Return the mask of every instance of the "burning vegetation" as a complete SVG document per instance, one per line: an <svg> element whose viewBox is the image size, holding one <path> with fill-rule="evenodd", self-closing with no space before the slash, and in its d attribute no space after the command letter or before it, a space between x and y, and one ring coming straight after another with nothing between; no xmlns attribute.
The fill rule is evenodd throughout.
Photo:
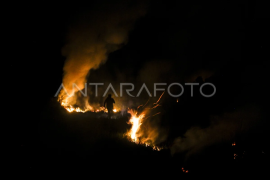
<svg viewBox="0 0 270 180"><path fill-rule="evenodd" d="M156 136L157 136L156 132L152 133L151 134L151 130L147 130L147 132L144 131L140 129L141 126L147 119L157 115L161 113L159 112L153 115L151 115L151 110L156 108L161 105L159 103L159 102L164 94L164 92L163 92L157 101L158 102L153 103L152 107L148 108L144 107L148 104L149 100L147 101L145 105L141 105L137 107L137 110L132 110L132 109L127 112L129 112L131 116L129 121L128 123L132 125L131 129L126 133L126 135L131 141L136 143L145 145L147 147L152 147L154 151L155 150L159 151L163 148L157 146L154 144ZM147 118L146 116L147 114Z"/></svg>
<svg viewBox="0 0 270 180"><path fill-rule="evenodd" d="M147 147L152 147L153 149L154 150L159 151L163 148L157 146L154 144L154 140L156 135L155 133L149 133L148 136L146 132L140 129L141 126L147 119L157 115L161 113L160 112L156 113L153 115L151 115L151 110L156 108L161 105L159 103L161 99L164 94L164 91L156 102L152 104L152 107L145 106L148 104L149 100L147 101L145 105L141 105L137 107L137 110L129 109L128 112L130 114L130 118L127 124L131 124L131 127L125 135L129 140L137 144L142 144L146 146ZM99 112L103 112L108 113L108 110L104 107L94 108L87 102L84 104L86 105L84 109L82 109L79 107L75 107L69 104L68 101L73 99L72 98L74 97L67 97L66 99L61 101L61 98L58 98L58 101L60 101L62 106L69 112L75 112L84 113L88 111L97 113ZM121 111L115 108L112 112L117 112ZM147 117L145 116L148 115Z"/></svg>

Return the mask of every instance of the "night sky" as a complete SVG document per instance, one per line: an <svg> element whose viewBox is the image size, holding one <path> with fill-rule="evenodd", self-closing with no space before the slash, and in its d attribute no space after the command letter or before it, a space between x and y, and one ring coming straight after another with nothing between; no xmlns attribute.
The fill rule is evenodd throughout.
<svg viewBox="0 0 270 180"><path fill-rule="evenodd" d="M268 75L269 45L268 41L269 21L265 4L234 1L220 1L213 3L202 1L187 2L181 1L117 1L91 1L81 4L77 2L58 4L26 3L15 10L17 15L12 22L12 53L8 62L9 74L12 97L7 106L13 109L11 119L15 127L14 139L16 158L16 169L25 171L62 170L92 169L88 172L96 171L107 172L110 166L115 164L121 171L133 161L136 163L129 167L138 167L138 173L144 169L151 174L160 170L169 174L182 176L182 167L189 169L190 173L210 173L208 169L225 174L229 165L231 173L249 174L252 165L256 163L256 172L266 173L266 167L262 165L269 160L268 135L269 137L267 122L269 118L267 106L268 86ZM135 85L134 96L144 82L153 93L153 83L172 83L211 82L216 86L217 92L212 98L201 97L198 87L194 91L194 97L190 97L190 88L186 86L184 95L177 99L169 96L166 91L161 101L160 114L146 123L145 127L154 131L158 134L154 141L156 145L168 147L158 153L130 142L114 138L128 129L128 116L108 122L106 118L99 119L92 113L69 113L64 110L54 96L68 70L87 66L84 62L93 61L86 56L86 60L75 60L83 56L83 49L96 47L96 43L105 48L105 60L93 62L94 67L87 70L86 82L112 83L119 93L119 82L129 82ZM149 97L144 92L141 97L114 97L118 104L132 108L145 103ZM100 97L88 100L93 103L102 105L104 98ZM68 61L77 63L71 68L65 68ZM18 101L21 107L18 111L13 101ZM237 146L232 148L232 142L236 142ZM234 153L239 156L233 161Z"/></svg>

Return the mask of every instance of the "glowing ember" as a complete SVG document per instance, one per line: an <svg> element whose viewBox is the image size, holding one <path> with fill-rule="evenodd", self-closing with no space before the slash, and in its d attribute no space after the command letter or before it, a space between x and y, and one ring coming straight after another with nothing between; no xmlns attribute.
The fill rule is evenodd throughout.
<svg viewBox="0 0 270 180"><path fill-rule="evenodd" d="M236 146L236 145L235 141L233 144L232 142L232 146Z"/></svg>
<svg viewBox="0 0 270 180"><path fill-rule="evenodd" d="M154 145L153 150L160 151L162 148L155 146Z"/></svg>
<svg viewBox="0 0 270 180"><path fill-rule="evenodd" d="M182 166L182 172L184 173L188 173L189 171L184 169Z"/></svg>

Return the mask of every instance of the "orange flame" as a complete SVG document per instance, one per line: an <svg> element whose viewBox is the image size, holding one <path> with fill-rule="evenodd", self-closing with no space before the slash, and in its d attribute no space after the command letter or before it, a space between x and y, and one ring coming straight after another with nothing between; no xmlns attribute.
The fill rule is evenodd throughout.
<svg viewBox="0 0 270 180"><path fill-rule="evenodd" d="M104 107L100 107L96 109L95 109L91 106L89 104L87 100L85 103L85 107L86 108L82 109L78 107L75 108L73 105L71 105L70 101L74 100L72 98L74 97L67 97L64 99L58 98L58 102L59 101L61 102L61 106L62 106L69 112L79 112L84 113L88 111L94 112L98 112L103 111L106 113L108 113L108 110ZM120 111L119 108L115 108L114 110L113 108L113 112L118 112Z"/></svg>
<svg viewBox="0 0 270 180"><path fill-rule="evenodd" d="M128 137L129 135L130 137L131 138L133 142L138 143L138 138L137 134L139 130L140 126L142 123L142 119L144 118L145 114L140 114L142 115L137 116L137 112L133 110L129 110L131 111L127 111L131 114L131 117L129 121L130 124L132 124L132 127L128 133Z"/></svg>
<svg viewBox="0 0 270 180"><path fill-rule="evenodd" d="M69 102L70 98L71 97L67 97L63 100L64 99L58 99L61 103L62 106L69 112L80 112L84 113L88 111L93 111L93 107L89 105L89 104L86 100L85 106L87 106L83 109L82 109L78 107L76 108L70 104L72 103Z"/></svg>
<svg viewBox="0 0 270 180"><path fill-rule="evenodd" d="M153 115L149 116L145 118L145 116L149 110L155 109L156 107L160 106L159 102L164 93L164 91L159 98L156 103L153 103L153 107L149 108L145 108L139 116L138 113L138 112L134 110L130 110L127 112L131 114L131 117L128 123L133 125L132 126L131 129L124 135L126 135L134 142L138 144L143 144L147 147L152 147L153 149L154 150L159 151L163 148L159 147L158 147L152 144L152 139L150 138L144 138L140 139L140 138L142 134L139 134L140 128L140 127L145 120L150 117L156 116L157 115L161 113L159 112ZM142 108L150 101L148 100L145 105L141 105L137 107L137 111L140 107Z"/></svg>

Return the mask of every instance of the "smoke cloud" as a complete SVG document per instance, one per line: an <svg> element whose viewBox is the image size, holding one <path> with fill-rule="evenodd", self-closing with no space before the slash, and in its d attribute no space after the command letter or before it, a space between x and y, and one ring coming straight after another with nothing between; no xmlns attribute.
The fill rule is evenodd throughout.
<svg viewBox="0 0 270 180"><path fill-rule="evenodd" d="M91 69L96 69L106 62L108 54L122 47L128 40L128 33L132 28L135 21L146 13L146 7L144 3L140 3L132 4L128 1L120 1L117 3L109 3L97 4L89 11L78 16L78 20L70 28L67 38L67 44L62 48L62 53L66 58L65 64L63 70L64 71L63 78L63 84L69 94L76 93L77 89L74 88L75 92L73 92L73 82L77 85L79 90L83 89L85 85L87 77ZM68 104L72 105L76 103L76 96L68 99ZM62 89L59 96L60 99L66 99L66 92Z"/></svg>
<svg viewBox="0 0 270 180"><path fill-rule="evenodd" d="M192 127L186 131L186 133L181 137L176 138L171 149L171 154L180 153L186 153L186 157L188 157L211 145L218 143L227 142L232 142L237 135L245 136L243 135L250 131L258 125L261 120L260 110L254 106L250 106L241 109L236 112L232 113L226 113L219 117L212 117L211 125L205 128L197 127Z"/></svg>

